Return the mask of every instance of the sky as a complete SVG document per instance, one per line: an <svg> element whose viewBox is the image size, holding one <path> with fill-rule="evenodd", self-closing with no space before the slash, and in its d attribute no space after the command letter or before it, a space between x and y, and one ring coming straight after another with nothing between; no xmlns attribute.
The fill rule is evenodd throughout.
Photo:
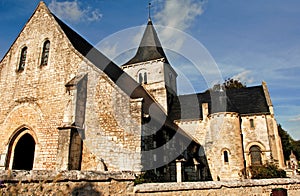
<svg viewBox="0 0 300 196"><path fill-rule="evenodd" d="M234 0L151 0L151 17L171 65L179 72L180 85L178 86L180 94L186 94L204 91L215 82L221 82L228 78L235 78L249 86L261 85L263 80L267 83L274 107L276 120L296 140L300 139L300 16L300 0L254 0L250 1ZM88 41L99 48L106 55L120 65L132 54L120 55L124 49L120 49L120 37L131 33L132 43L128 44L132 47L137 47L148 17L148 0L59 0L46 0L44 1L53 13L64 21ZM18 35L38 4L39 0L0 0L0 57L1 60ZM184 85L189 85L193 88L188 88Z"/></svg>

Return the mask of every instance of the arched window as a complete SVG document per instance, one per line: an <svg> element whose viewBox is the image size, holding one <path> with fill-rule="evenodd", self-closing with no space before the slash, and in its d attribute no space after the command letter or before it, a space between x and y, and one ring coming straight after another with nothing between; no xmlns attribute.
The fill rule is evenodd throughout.
<svg viewBox="0 0 300 196"><path fill-rule="evenodd" d="M147 74L148 73L144 72L144 84L147 84Z"/></svg>
<svg viewBox="0 0 300 196"><path fill-rule="evenodd" d="M140 70L138 73L138 82L141 84L147 84L148 80L148 78L147 71L143 69L144 70Z"/></svg>
<svg viewBox="0 0 300 196"><path fill-rule="evenodd" d="M48 63L49 54L50 46L50 41L48 40L44 42L42 54L41 61L41 66L47 65Z"/></svg>
<svg viewBox="0 0 300 196"><path fill-rule="evenodd" d="M253 146L251 146L250 149L251 165L262 165L261 150L259 146L255 145Z"/></svg>
<svg viewBox="0 0 300 196"><path fill-rule="evenodd" d="M143 77L142 73L139 73L139 83L142 84L143 82Z"/></svg>
<svg viewBox="0 0 300 196"><path fill-rule="evenodd" d="M228 151L225 150L223 153L224 159L224 163L228 163L229 162Z"/></svg>
<svg viewBox="0 0 300 196"><path fill-rule="evenodd" d="M254 128L254 120L252 119L250 119L250 128Z"/></svg>
<svg viewBox="0 0 300 196"><path fill-rule="evenodd" d="M18 71L23 71L25 67L26 59L27 52L27 48L26 46L22 48L20 58L18 69Z"/></svg>

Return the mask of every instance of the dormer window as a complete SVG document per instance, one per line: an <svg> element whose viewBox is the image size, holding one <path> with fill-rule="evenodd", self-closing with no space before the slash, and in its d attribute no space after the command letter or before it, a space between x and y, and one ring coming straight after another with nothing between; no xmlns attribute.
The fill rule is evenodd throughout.
<svg viewBox="0 0 300 196"><path fill-rule="evenodd" d="M50 47L50 41L48 40L44 42L42 54L41 61L41 66L44 66L48 64L49 53Z"/></svg>
<svg viewBox="0 0 300 196"><path fill-rule="evenodd" d="M23 71L25 68L26 58L27 52L27 48L26 46L22 48L20 58L18 69L18 71Z"/></svg>

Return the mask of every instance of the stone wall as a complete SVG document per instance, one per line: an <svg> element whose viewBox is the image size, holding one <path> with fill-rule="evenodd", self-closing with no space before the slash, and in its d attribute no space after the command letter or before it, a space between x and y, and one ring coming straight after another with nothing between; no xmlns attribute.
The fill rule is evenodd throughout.
<svg viewBox="0 0 300 196"><path fill-rule="evenodd" d="M48 171L0 171L0 179L5 184L1 184L0 195L128 195L133 193L134 182L133 184L134 177L130 172L90 172L70 171L66 172Z"/></svg>
<svg viewBox="0 0 300 196"><path fill-rule="evenodd" d="M262 154L261 153L262 159L262 164L266 164L273 161L283 170L284 166L282 148L281 140L278 133L277 124L274 115L267 115L263 114L259 115L255 114L253 115L243 115L241 118L242 122L241 125L243 136L243 145L244 145L246 165L247 167L251 165L251 160L249 151L250 147L255 145L260 147ZM250 119L253 123L252 127L250 123Z"/></svg>
<svg viewBox="0 0 300 196"><path fill-rule="evenodd" d="M268 132L267 128L267 124L266 115L250 115L248 116L243 116L241 117L242 121L241 128L242 128L243 138L243 145L245 152L245 156L247 167L251 165L250 153L249 150L251 146L255 145L259 146L262 152L262 160L263 164L266 164L271 158L271 152ZM251 128L250 121L251 120L252 120L254 126L252 127Z"/></svg>
<svg viewBox="0 0 300 196"><path fill-rule="evenodd" d="M272 193L272 189L276 189L280 188L287 189L288 196L298 196L300 193L300 179L265 179L263 180L255 180L233 181L227 182L223 181L205 182L194 182L172 183L161 183L141 184L134 187L134 191L135 195L154 195L159 196L161 195L166 196L170 195L171 196L177 195L186 196L197 195L205 196L232 195L239 196L237 195L258 196L268 196Z"/></svg>
<svg viewBox="0 0 300 196"><path fill-rule="evenodd" d="M0 63L1 70L0 75L0 89L2 93L0 99L1 106L0 111L0 126L1 130L0 137L0 152L6 159L3 163L10 161L8 156L17 142L13 137L18 135L21 129L25 128L28 129L35 140L36 145L35 152L34 169L54 169L56 166L56 157L58 145L58 132L57 127L61 126L65 108L69 96L66 92L65 84L73 77L72 75L77 69L79 64L82 60L74 51L66 37L55 22L53 17L45 6L39 6L11 47L3 59ZM50 40L50 53L47 65L40 66L43 43L47 40ZM20 51L24 46L28 47L24 71L17 71L20 57ZM0 167L5 168L4 163Z"/></svg>
<svg viewBox="0 0 300 196"><path fill-rule="evenodd" d="M16 194L21 195L107 195L171 195L185 195L189 196L194 195L228 195L269 196L273 190L280 188L286 189L289 196L297 196L300 192L300 178L271 179L255 180L231 181L184 182L180 183L150 183L134 185L134 175L129 172L119 172L65 171L8 171L0 171L0 178L1 182L0 195Z"/></svg>
<svg viewBox="0 0 300 196"><path fill-rule="evenodd" d="M204 146L213 180L236 180L242 177L242 173L241 172L244 167L243 164L243 156L241 134L239 117L237 113L232 113L228 112L220 113L210 114L209 121L210 127L208 132L206 135L206 143ZM228 159L226 162L224 153L225 155L226 151Z"/></svg>
<svg viewBox="0 0 300 196"><path fill-rule="evenodd" d="M80 168L80 153L74 153L77 149L82 150L82 161L81 168L85 170L131 170L140 170L141 136L142 99L131 99L106 75L99 69L92 64L81 54L75 49L44 3L41 2L5 56L0 62L0 91L3 92L0 98L0 142L0 169L12 169L14 154L14 149L22 135L28 133L35 140L33 167L28 169L40 170L55 169L62 170ZM50 51L47 65L40 66L43 45L46 40L50 41ZM18 71L21 49L26 46L28 48L24 70ZM71 132L74 129L78 131L83 141L83 145L79 139L71 140ZM72 154L69 153L70 147Z"/></svg>

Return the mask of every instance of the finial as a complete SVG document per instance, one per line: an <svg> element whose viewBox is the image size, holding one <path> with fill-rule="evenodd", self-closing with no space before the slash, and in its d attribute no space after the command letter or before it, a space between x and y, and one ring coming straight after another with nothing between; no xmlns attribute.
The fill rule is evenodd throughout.
<svg viewBox="0 0 300 196"><path fill-rule="evenodd" d="M151 20L151 6L152 8L151 3L150 1L148 4L148 13L149 11L148 16L148 20Z"/></svg>

